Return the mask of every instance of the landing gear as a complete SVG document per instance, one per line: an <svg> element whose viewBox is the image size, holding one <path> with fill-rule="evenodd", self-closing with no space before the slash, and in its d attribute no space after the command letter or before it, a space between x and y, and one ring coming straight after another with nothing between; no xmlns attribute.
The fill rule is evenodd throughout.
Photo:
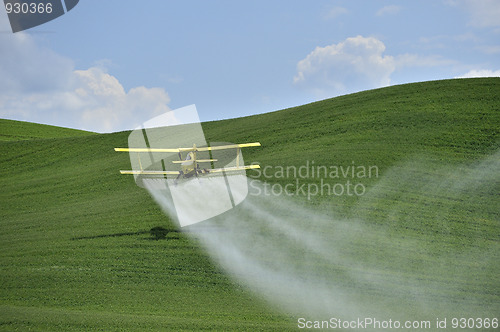
<svg viewBox="0 0 500 332"><path fill-rule="evenodd" d="M175 180L174 181L174 185L176 185L177 186L179 178L180 179L186 179L190 178L194 176L199 179L199 175L202 175L210 173L210 170L205 168L201 169L199 165L196 165L198 166L194 169L187 172L183 171L179 171L179 173Z"/></svg>

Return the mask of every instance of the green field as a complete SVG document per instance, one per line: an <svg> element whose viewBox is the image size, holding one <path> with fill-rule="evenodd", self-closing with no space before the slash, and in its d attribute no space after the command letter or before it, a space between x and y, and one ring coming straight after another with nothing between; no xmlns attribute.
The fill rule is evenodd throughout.
<svg viewBox="0 0 500 332"><path fill-rule="evenodd" d="M128 155L114 152L113 147L126 147L129 132L101 134L0 119L0 220L1 224L0 241L0 330L73 331L104 330L292 330L297 328L297 313L286 312L230 277L205 251L196 239L183 232L165 216L146 191L136 186L132 178L120 175L118 170L131 168ZM245 163L259 162L261 167L300 166L310 160L319 165L377 165L380 176L362 180L368 192L365 196L297 196L289 199L326 213L333 211L344 218L362 218L367 227L384 233L384 244L364 233L345 242L345 251L352 260L370 264L370 258L360 248L366 240L378 265L386 262L387 279L395 278L395 250L407 248L402 257L413 262L399 272L413 276L426 264L442 260L443 264L425 268L434 272L416 277L428 287L423 293L433 293L436 309L448 305L447 313L468 314L498 315L500 311L500 179L498 173L500 141L500 78L446 80L401 85L352 94L280 111L241 118L203 123L207 142L261 142L262 147L244 150ZM157 240L149 232L155 226L170 230L165 239ZM265 179L263 175L260 180L285 185L290 178ZM381 291L377 298L386 298L390 308L392 294ZM409 241L426 247L397 246ZM305 183L319 183L320 178L308 178ZM458 289L449 285L459 281Z"/></svg>
<svg viewBox="0 0 500 332"><path fill-rule="evenodd" d="M47 138L57 138L92 135L94 133L73 129L33 123L11 120L2 119L0 122L0 141L12 141L36 139Z"/></svg>

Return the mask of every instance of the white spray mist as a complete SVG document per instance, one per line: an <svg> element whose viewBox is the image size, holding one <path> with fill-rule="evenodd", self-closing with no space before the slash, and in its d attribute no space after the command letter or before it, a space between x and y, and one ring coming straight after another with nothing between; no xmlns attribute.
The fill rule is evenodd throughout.
<svg viewBox="0 0 500 332"><path fill-rule="evenodd" d="M334 317L345 319L372 317L382 320L434 320L439 317L449 317L466 314L471 317L489 317L500 312L500 245L498 228L500 224L500 177L500 151L473 166L445 167L423 160L409 162L386 171L383 177L361 197L349 214L340 216L331 206L310 208L287 196L259 196L249 195L245 201L231 210L198 225L190 226L188 231L231 276L277 307L299 317L324 320ZM151 180L144 184L165 213L175 220L176 212L167 192L159 189ZM328 204L336 204L332 197Z"/></svg>

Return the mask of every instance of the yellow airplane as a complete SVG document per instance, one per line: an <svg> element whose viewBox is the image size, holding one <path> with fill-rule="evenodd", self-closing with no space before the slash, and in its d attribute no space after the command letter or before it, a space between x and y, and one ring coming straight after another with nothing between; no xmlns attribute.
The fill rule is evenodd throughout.
<svg viewBox="0 0 500 332"><path fill-rule="evenodd" d="M234 144L220 146L204 147L197 147L193 143L193 147L187 148L116 148L113 150L120 152L134 152L138 153L140 170L120 170L121 174L162 176L171 175L177 175L176 181L180 178L187 178L212 173L231 172L252 169L257 169L261 167L255 164L251 165L240 165L240 148L262 146L258 141L254 143ZM169 170L143 170L140 158L140 153L178 153L179 160L172 161L172 163L181 165L181 170L177 171ZM224 150L225 149L236 149L236 166L223 168L202 168L199 164L216 162L218 159L197 159L196 153L204 151ZM182 153L187 153L184 159Z"/></svg>

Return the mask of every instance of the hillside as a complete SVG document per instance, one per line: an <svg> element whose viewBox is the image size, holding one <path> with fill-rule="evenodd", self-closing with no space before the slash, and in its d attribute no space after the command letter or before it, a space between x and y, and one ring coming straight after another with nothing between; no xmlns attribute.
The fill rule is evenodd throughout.
<svg viewBox="0 0 500 332"><path fill-rule="evenodd" d="M94 134L94 133L73 129L33 123L13 120L0 119L0 141L12 141L32 139L43 138L57 138L90 135Z"/></svg>
<svg viewBox="0 0 500 332"><path fill-rule="evenodd" d="M120 176L117 170L130 168L127 154L114 153L113 147L126 146L129 133L93 134L48 126L0 120L0 181L1 191L0 276L0 330L155 330L159 329L188 330L205 328L219 330L290 330L297 327L297 316L283 313L230 278L208 255L195 240L183 233L164 215L145 190L138 188L130 177ZM399 192L399 186L409 183L396 169L417 157L416 168L422 160L433 168L420 170L419 177L434 179L445 176L449 170L477 164L500 149L500 78L435 81L402 85L356 93L271 113L202 124L208 141L233 142L262 142L262 148L244 150L245 163L258 162L263 166L300 166L310 160L319 165L377 165L381 177L365 179L367 189L393 181L397 188L376 199L364 201L360 210L351 210L360 202L360 197L340 197L331 205L329 197L317 196L305 203L327 209L333 204L344 215L366 215L373 224L388 227L390 234L410 238L425 237L433 248L461 253L469 248L491 248L489 259L461 261L461 255L449 262L469 269L480 268L483 273L475 284L466 284L458 294L447 286L456 271L454 266L441 266L432 278L437 298L449 296L459 302L464 298L473 298L476 311L490 314L500 307L500 267L490 262L499 262L500 221L499 178L492 177L479 202L451 201L440 194L427 198L424 191ZM446 230L431 223L429 216L415 209L413 203L422 201L433 213L444 207L454 213ZM166 240L156 242L150 234L151 229L159 226L171 230ZM413 254L416 261L427 260L435 253L428 248ZM361 261L368 259L355 248L345 248ZM261 174L260 179L275 183L286 183L287 178L266 178ZM306 182L317 183L319 178L309 178ZM471 219L477 221L472 228L467 225ZM461 210L461 204L471 211ZM305 197L294 197L301 202Z"/></svg>

